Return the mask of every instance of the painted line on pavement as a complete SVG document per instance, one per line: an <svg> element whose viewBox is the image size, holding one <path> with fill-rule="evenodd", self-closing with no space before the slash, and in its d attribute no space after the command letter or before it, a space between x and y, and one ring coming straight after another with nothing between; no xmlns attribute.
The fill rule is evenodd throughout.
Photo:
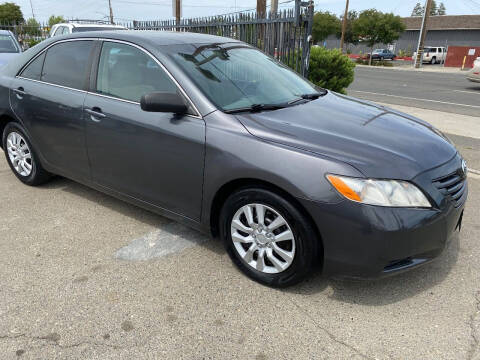
<svg viewBox="0 0 480 360"><path fill-rule="evenodd" d="M160 228L132 241L126 246L116 251L114 257L119 260L136 261L144 261L180 252L187 249L208 241L208 237L177 222L172 222Z"/></svg>
<svg viewBox="0 0 480 360"><path fill-rule="evenodd" d="M456 92L465 93L471 94L480 95L480 91L475 92L475 91L458 90L457 90L444 90L447 91L452 91Z"/></svg>
<svg viewBox="0 0 480 360"><path fill-rule="evenodd" d="M383 96L390 97L399 98L409 100L415 100L420 101L437 103L449 105L460 106L472 108L476 108L480 109L480 106L464 104L448 102L436 100L425 99L419 98L407 97L395 95L385 94L372 92L355 90L349 90L352 92L362 93L366 94Z"/></svg>

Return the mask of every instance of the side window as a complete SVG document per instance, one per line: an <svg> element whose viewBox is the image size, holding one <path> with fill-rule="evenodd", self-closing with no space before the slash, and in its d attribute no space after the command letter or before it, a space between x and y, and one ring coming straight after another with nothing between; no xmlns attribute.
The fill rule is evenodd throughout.
<svg viewBox="0 0 480 360"><path fill-rule="evenodd" d="M51 47L47 52L44 64L41 80L50 83L77 89L84 89L86 80L87 71L89 71L88 62L93 46L93 41L71 41L60 43Z"/></svg>
<svg viewBox="0 0 480 360"><path fill-rule="evenodd" d="M437 49L439 50L439 53L443 53L443 49L441 48Z"/></svg>
<svg viewBox="0 0 480 360"><path fill-rule="evenodd" d="M24 69L20 75L22 77L34 80L40 80L41 78L42 70L46 53L47 52L44 52L33 61Z"/></svg>
<svg viewBox="0 0 480 360"><path fill-rule="evenodd" d="M164 92L177 93L177 87L163 70L149 55L137 48L129 45L111 42L104 42L101 53L99 64L96 89L98 93L115 97L135 102L140 102L142 95L153 92Z"/></svg>
<svg viewBox="0 0 480 360"><path fill-rule="evenodd" d="M70 34L70 30L69 27L65 27L67 26L63 27L63 30L62 35L69 34Z"/></svg>
<svg viewBox="0 0 480 360"><path fill-rule="evenodd" d="M56 30L54 34L54 36L58 36L63 34L64 28L63 26L59 26Z"/></svg>

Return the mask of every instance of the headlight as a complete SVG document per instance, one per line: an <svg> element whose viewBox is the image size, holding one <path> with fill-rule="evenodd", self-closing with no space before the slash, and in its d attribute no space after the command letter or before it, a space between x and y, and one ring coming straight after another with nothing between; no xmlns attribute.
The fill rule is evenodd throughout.
<svg viewBox="0 0 480 360"><path fill-rule="evenodd" d="M327 178L337 191L346 198L353 201L365 204L381 206L396 207L417 207L430 208L431 204L422 192L413 184L405 181L391 180L380 180L355 178L328 174Z"/></svg>

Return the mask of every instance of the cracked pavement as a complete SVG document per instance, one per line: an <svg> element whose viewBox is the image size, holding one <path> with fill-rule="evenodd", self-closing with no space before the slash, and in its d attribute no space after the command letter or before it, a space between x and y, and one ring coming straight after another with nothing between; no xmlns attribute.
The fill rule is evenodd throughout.
<svg viewBox="0 0 480 360"><path fill-rule="evenodd" d="M462 232L454 236L449 247L439 260L416 270L384 280L358 282L323 278L317 274L301 284L285 290L275 290L253 283L235 269L220 243L161 217L127 204L60 177L38 189L24 186L12 175L2 155L0 163L0 352L2 359L355 359L459 359L480 360L480 244L478 240L480 235L480 177L470 178L470 192ZM162 252L158 240L170 245L173 238L181 238L182 244L172 253ZM154 256L143 258L128 246L147 247L151 242Z"/></svg>

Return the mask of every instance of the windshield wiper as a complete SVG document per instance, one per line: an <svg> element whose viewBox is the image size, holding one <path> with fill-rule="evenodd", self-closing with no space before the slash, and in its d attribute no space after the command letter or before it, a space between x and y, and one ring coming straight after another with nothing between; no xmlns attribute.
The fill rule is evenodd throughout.
<svg viewBox="0 0 480 360"><path fill-rule="evenodd" d="M310 100L315 100L319 98L320 97L324 96L328 93L327 90L324 90L320 92L310 93L306 94L298 95L299 96L303 99Z"/></svg>
<svg viewBox="0 0 480 360"><path fill-rule="evenodd" d="M289 106L289 104L253 104L252 106L241 108L226 110L224 110L224 112L229 114L243 112L257 112L264 111L281 109L285 108Z"/></svg>

